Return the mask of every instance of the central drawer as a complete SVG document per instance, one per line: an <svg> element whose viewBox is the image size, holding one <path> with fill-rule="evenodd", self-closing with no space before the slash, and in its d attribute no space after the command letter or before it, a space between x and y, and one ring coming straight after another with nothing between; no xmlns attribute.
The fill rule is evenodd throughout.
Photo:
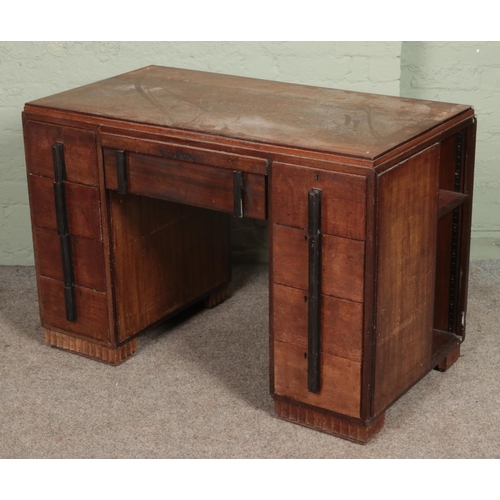
<svg viewBox="0 0 500 500"><path fill-rule="evenodd" d="M238 216L246 216L262 220L267 218L266 175L245 171L182 160L162 157L129 151L123 151L105 147L103 150L106 188L119 191L119 177L125 178L126 192L229 213L235 213L235 208L241 203L242 209ZM263 161L256 158L256 162Z"/></svg>

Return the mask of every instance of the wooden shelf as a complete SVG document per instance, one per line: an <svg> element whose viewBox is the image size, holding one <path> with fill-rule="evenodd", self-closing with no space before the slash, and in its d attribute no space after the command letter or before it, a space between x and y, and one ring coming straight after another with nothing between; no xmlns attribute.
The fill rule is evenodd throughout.
<svg viewBox="0 0 500 500"><path fill-rule="evenodd" d="M431 364L432 367L436 366L450 353L461 344L462 341L460 337L453 333L440 330L434 328L433 333L432 347Z"/></svg>
<svg viewBox="0 0 500 500"><path fill-rule="evenodd" d="M468 195L462 193L445 190L439 189L438 212L438 218L442 217L454 209L462 204L468 199Z"/></svg>

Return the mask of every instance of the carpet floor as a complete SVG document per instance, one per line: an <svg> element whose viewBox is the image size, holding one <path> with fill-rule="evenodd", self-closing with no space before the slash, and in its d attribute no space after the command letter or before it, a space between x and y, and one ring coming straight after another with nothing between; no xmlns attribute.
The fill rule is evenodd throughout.
<svg viewBox="0 0 500 500"><path fill-rule="evenodd" d="M0 267L0 458L500 458L500 345L498 338L500 319L500 260L484 260L471 262L467 338L462 347L462 356L447 373L431 372L388 410L384 429L368 444L363 446L277 419L268 388L268 267L264 265L235 265L229 299L212 311L196 307L140 336L137 353L122 365L113 367L50 347L45 343L40 325L34 271L33 267Z"/></svg>

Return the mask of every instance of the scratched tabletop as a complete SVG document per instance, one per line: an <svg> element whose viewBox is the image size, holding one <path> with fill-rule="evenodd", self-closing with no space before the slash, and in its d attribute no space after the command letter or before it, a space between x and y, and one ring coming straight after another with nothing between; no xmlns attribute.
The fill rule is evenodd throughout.
<svg viewBox="0 0 500 500"><path fill-rule="evenodd" d="M373 159L461 114L470 113L471 106L338 90L157 66L151 66L30 102L27 106L49 108L89 115L157 126L198 132L242 140L295 147L369 159Z"/></svg>

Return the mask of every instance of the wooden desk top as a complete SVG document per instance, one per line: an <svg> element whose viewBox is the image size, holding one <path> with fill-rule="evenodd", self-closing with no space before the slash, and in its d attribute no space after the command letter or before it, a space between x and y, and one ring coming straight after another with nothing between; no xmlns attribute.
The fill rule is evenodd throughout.
<svg viewBox="0 0 500 500"><path fill-rule="evenodd" d="M106 118L203 133L230 138L319 151L366 159L373 159L461 115L465 118L474 114L471 106L428 101L299 85L195 71L155 66L144 68L28 103L27 108L47 108Z"/></svg>

